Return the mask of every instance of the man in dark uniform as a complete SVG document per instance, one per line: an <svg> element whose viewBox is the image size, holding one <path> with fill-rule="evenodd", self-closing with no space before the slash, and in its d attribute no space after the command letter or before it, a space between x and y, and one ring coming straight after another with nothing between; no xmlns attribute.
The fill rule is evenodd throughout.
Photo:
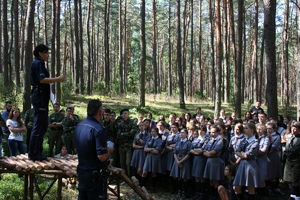
<svg viewBox="0 0 300 200"><path fill-rule="evenodd" d="M65 144L68 150L68 154L76 154L76 152L74 142L74 131L77 125L80 121L79 116L75 114L74 113L74 107L71 106L66 109L66 115L63 120L62 122L63 130L63 137L62 135L64 146Z"/></svg>
<svg viewBox="0 0 300 200"><path fill-rule="evenodd" d="M125 170L127 175L131 178L131 168L130 164L132 156L133 151L132 144L135 134L138 133L139 130L137 125L134 121L129 118L129 109L123 109L119 112L122 117L122 119L120 123L119 124L117 119L117 125L116 123L117 132L117 142L119 149L120 162L121 168Z"/></svg>
<svg viewBox="0 0 300 200"><path fill-rule="evenodd" d="M51 78L48 71L45 66L45 62L49 59L49 48L43 44L41 44L35 47L34 52L35 60L32 62L30 70L30 80L32 88L31 95L31 102L33 106L34 110L34 124L31 135L28 157L33 161L38 160L40 161L48 159L42 153L43 138L47 130L48 124L48 106L50 98L50 83L61 82L65 81L65 76L61 75L57 77Z"/></svg>
<svg viewBox="0 0 300 200"><path fill-rule="evenodd" d="M77 169L79 185L78 186L79 195L78 196L78 200L106 199L107 199L107 181L108 173L107 169L108 163L108 159L112 151L113 153L113 147L107 146L107 135L104 128L100 123L103 114L103 110L102 103L98 100L92 100L88 103L87 112L88 117L85 120L78 124L75 130L74 134L75 142L75 146L77 150L78 160L78 165Z"/></svg>
<svg viewBox="0 0 300 200"><path fill-rule="evenodd" d="M116 141L116 132L113 121L112 121L110 117L111 111L111 110L107 108L104 112L104 118L105 119L101 120L101 123L105 128L107 132L107 140L112 141L114 144ZM111 165L115 166L115 160L116 156L115 152L113 152L110 157L111 161Z"/></svg>
<svg viewBox="0 0 300 200"><path fill-rule="evenodd" d="M264 111L261 107L261 105L259 101L257 101L255 106L252 107L249 111L251 114L253 119L255 116L257 119L258 115L258 114L263 113L264 113Z"/></svg>
<svg viewBox="0 0 300 200"><path fill-rule="evenodd" d="M8 144L8 139L10 132L7 126L6 127L6 122L8 118L10 111L11 110L13 105L11 101L6 101L5 106L5 110L1 113L2 119L3 117L4 123L2 127L1 126L3 134L2 142L3 152L3 156L10 156L10 150Z"/></svg>
<svg viewBox="0 0 300 200"><path fill-rule="evenodd" d="M48 123L48 128L50 128L49 139L48 144L49 142L49 149L48 156L51 157L53 156L53 152L54 146L56 146L55 153L55 155L59 153L61 149L62 145L62 136L63 132L62 121L64 119L64 115L58 111L60 111L60 104L56 103L53 104L54 113L49 116Z"/></svg>
<svg viewBox="0 0 300 200"><path fill-rule="evenodd" d="M29 150L29 146L31 134L34 123L34 108L32 108L30 109L25 112L24 123L26 127L27 130L26 139L27 153Z"/></svg>

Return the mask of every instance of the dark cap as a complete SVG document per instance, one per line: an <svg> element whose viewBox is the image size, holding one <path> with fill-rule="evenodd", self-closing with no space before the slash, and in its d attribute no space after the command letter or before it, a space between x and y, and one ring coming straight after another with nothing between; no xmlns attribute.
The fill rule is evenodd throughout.
<svg viewBox="0 0 300 200"><path fill-rule="evenodd" d="M49 51L49 47L47 47L47 46L43 44L40 44L36 46L33 53L35 57L39 57L39 52L43 52L41 53L45 52L48 52Z"/></svg>
<svg viewBox="0 0 300 200"><path fill-rule="evenodd" d="M123 112L128 111L129 113L129 109L127 108L125 108L120 111L120 115L124 114L123 113Z"/></svg>

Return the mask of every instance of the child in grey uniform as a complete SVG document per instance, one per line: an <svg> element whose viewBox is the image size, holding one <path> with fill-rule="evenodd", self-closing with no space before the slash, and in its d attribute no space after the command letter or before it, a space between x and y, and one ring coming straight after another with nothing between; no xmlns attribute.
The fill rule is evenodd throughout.
<svg viewBox="0 0 300 200"><path fill-rule="evenodd" d="M218 193L217 189L220 184L220 182L224 177L224 168L225 168L223 160L220 157L222 152L223 146L223 140L221 136L222 135L219 135L220 131L219 127L215 124L211 126L211 138L207 145L206 146L203 155L208 158L207 159L206 165L204 173L204 177L210 180L210 193L211 199L216 199L218 195Z"/></svg>
<svg viewBox="0 0 300 200"><path fill-rule="evenodd" d="M177 141L173 152L174 152L174 161L170 174L173 178L178 179L178 197L186 198L185 197L185 196L187 192L187 182L191 177L190 162L189 157L190 159L191 142L187 139L188 135L188 133L187 129L182 129L180 132L180 140Z"/></svg>

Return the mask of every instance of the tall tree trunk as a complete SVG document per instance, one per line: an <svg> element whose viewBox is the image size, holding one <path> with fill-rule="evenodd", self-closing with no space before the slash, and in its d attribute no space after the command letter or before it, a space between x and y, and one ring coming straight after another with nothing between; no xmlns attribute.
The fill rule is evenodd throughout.
<svg viewBox="0 0 300 200"><path fill-rule="evenodd" d="M44 19L43 23L44 25L44 29L43 34L44 32L43 36L44 35L43 39L44 45L48 46L48 27L49 29L48 23L49 23L47 19L47 9L45 9L47 6L47 2L49 1L44 1L44 10L43 15ZM49 63L48 61L46 64L48 69Z"/></svg>
<svg viewBox="0 0 300 200"><path fill-rule="evenodd" d="M214 31L214 22L213 9L212 0L209 0L209 11L210 29L210 48L211 66L211 70L212 74L211 79L211 88L207 91L209 91L209 95L207 96L213 97L214 102L215 104L215 100L216 84L215 67L215 52Z"/></svg>
<svg viewBox="0 0 300 200"><path fill-rule="evenodd" d="M254 72L253 93L254 100L255 102L258 101L258 93L259 87L258 89L259 84L258 77L258 66L257 62L258 58L256 57L258 57L257 53L258 47L257 43L258 43L258 7L258 0L255 0L255 9L254 26L254 32L253 45L252 62L252 67Z"/></svg>
<svg viewBox="0 0 300 200"><path fill-rule="evenodd" d="M51 63L51 69L50 74L51 72L51 77L55 77L55 73L56 55L56 49L57 51L59 50L55 48L56 34L56 27L57 29L56 22L56 0L52 0L52 28L51 45L51 57L50 55ZM54 86L52 88L54 93L55 91L56 93Z"/></svg>
<svg viewBox="0 0 300 200"><path fill-rule="evenodd" d="M156 17L156 1L154 0L152 1L153 15L152 33L153 40L152 38L152 60L153 78L153 93L156 94L157 94L157 87L158 83L157 72L158 74L157 65L157 40L156 22L157 24Z"/></svg>
<svg viewBox="0 0 300 200"><path fill-rule="evenodd" d="M172 64L172 53L171 36L171 0L169 0L168 15L168 94L170 98L172 95Z"/></svg>
<svg viewBox="0 0 300 200"><path fill-rule="evenodd" d="M78 15L79 13L79 45L80 51L79 49L80 55L80 64L79 69L80 75L79 73L80 85L80 94L84 94L84 75L83 71L84 65L84 61L83 56L84 58L83 41L83 28L82 11L82 1L80 0L78 0L79 10Z"/></svg>
<svg viewBox="0 0 300 200"><path fill-rule="evenodd" d="M188 29L188 4L188 0L184 0L183 20L183 37L181 37L182 41L183 41L182 50L183 54L182 55L182 75L183 73L184 88L188 88L186 87L185 86L187 85L186 82L186 72L187 52L187 47ZM184 92L188 94L186 90Z"/></svg>
<svg viewBox="0 0 300 200"><path fill-rule="evenodd" d="M91 59L91 44L90 39L91 41L90 36L90 23L91 3L92 5L91 0L89 0L88 3L88 12L87 17L86 30L88 46L88 75L87 80L88 78L87 85L87 94L90 95L91 95L91 62L92 64Z"/></svg>
<svg viewBox="0 0 300 200"><path fill-rule="evenodd" d="M23 99L24 99L23 104L23 110L27 110L31 108L30 101L30 93L31 89L30 78L30 67L32 60L32 51L33 53L32 46L32 30L34 26L34 20L35 4L35 0L30 0L28 1L27 12L26 24L25 41L25 61L24 63L26 67L24 69L24 80Z"/></svg>
<svg viewBox="0 0 300 200"><path fill-rule="evenodd" d="M104 28L105 26L104 33L104 39L105 57L104 55L105 68L104 66L105 72L104 76L105 78L105 84L106 92L109 92L110 90L110 66L109 45L109 20L110 4L110 0L105 0L105 23Z"/></svg>
<svg viewBox="0 0 300 200"><path fill-rule="evenodd" d="M297 70L296 77L297 75L296 82L297 98L297 121L300 121L299 118L300 120L300 28L299 30L300 24L300 17L296 18L298 19L297 23L298 27L297 39L297 46L298 50L297 55ZM300 8L298 8L297 13L299 17L300 15ZM297 4L300 5L300 0L297 0Z"/></svg>
<svg viewBox="0 0 300 200"><path fill-rule="evenodd" d="M230 47L230 33L231 35L230 26L230 18L229 11L230 9L229 0L226 0L226 5L225 5L224 6L225 16L228 16L226 17L225 30L225 40L224 38L225 44L225 56L226 74L226 79L225 98L225 102L229 102L231 94L230 90L231 86L230 87L231 79L231 74L230 55L231 54ZM239 115L238 117L240 117ZM225 4L225 1L224 3Z"/></svg>
<svg viewBox="0 0 300 200"><path fill-rule="evenodd" d="M3 27L3 24L2 15L0 12L0 28L1 27ZM2 50L1 46L2 48L2 42L4 42L0 39L0 55L3 55L2 54ZM1 38L2 38L3 34L2 35L3 31L1 28L0 29L0 38ZM2 65L3 58L2 57L2 56L0 56L0 64ZM3 69L4 68L0 67L0 73L3 73ZM0 3L0 10L2 10L2 3Z"/></svg>
<svg viewBox="0 0 300 200"><path fill-rule="evenodd" d="M56 0L56 15L55 19L56 23L55 22L56 28L56 33L55 37L56 45L55 44L56 52L56 56L55 54L56 60L56 74L58 77L61 73L61 62L60 57L61 53L60 48L61 50L60 41L60 13L61 15L60 8L60 4L61 0ZM55 83L56 95L56 100L57 102L61 102L61 86L60 82L56 82L58 83Z"/></svg>
<svg viewBox="0 0 300 200"><path fill-rule="evenodd" d="M234 83L235 111L237 116L241 116L241 79L242 73L241 75L243 48L243 38L242 40L243 34L243 8L244 0L240 0L239 2L238 0L238 47L236 64L234 68Z"/></svg>
<svg viewBox="0 0 300 200"><path fill-rule="evenodd" d="M79 37L78 22L79 24L78 15L78 0L74 0L74 25L75 47L75 68L74 72L75 76L75 81L74 90L76 94L79 94L79 86L80 66L80 48L79 44L80 42Z"/></svg>
<svg viewBox="0 0 300 200"><path fill-rule="evenodd" d="M200 0L199 3L199 40L199 48L198 46L199 52L199 62L198 60L199 66L199 83L200 89L199 87L200 97L202 100L203 96L203 89L204 91L203 82L203 78L204 74L202 62L202 33L202 4L203 0Z"/></svg>
<svg viewBox="0 0 300 200"><path fill-rule="evenodd" d="M285 108L285 114L288 115L288 109L290 99L289 98L289 94L288 90L289 86L289 80L288 82L289 76L289 51L289 43L288 45L289 39L289 32L288 34L289 26L289 0L286 0L285 3L284 25L283 34L283 43L282 62L283 74L282 72L283 78L283 95L282 95Z"/></svg>
<svg viewBox="0 0 300 200"><path fill-rule="evenodd" d="M177 63L179 82L179 93L180 107L181 109L185 109L184 89L184 80L182 68L181 57L181 49L182 51L181 42L181 27L180 22L181 18L180 7L180 0L177 0Z"/></svg>
<svg viewBox="0 0 300 200"><path fill-rule="evenodd" d="M122 20L122 1L119 1L119 65L120 81L120 94L124 94L124 83L123 64L123 53L122 55L123 49L123 39L122 35L123 31Z"/></svg>
<svg viewBox="0 0 300 200"><path fill-rule="evenodd" d="M141 0L140 7L141 26L140 33L140 38L141 36L140 43L141 54L140 57L140 83L139 102L139 107L145 107L145 77L146 59L146 45L145 26L145 17L146 9L145 0Z"/></svg>
<svg viewBox="0 0 300 200"><path fill-rule="evenodd" d="M15 77L17 89L18 88L21 86L20 81L20 55L19 38L19 19L18 4L18 0L14 0L13 2L14 4L13 8L14 12L14 28L15 26L14 33L14 47L15 51L14 55L15 73L16 77Z"/></svg>
<svg viewBox="0 0 300 200"><path fill-rule="evenodd" d="M221 108L221 93L222 73L222 51L221 32L221 21L220 4L220 0L215 0L215 15L216 13L215 21L216 41L216 65L215 69L216 73L216 81L215 100L215 108L214 117L217 117Z"/></svg>
<svg viewBox="0 0 300 200"><path fill-rule="evenodd" d="M276 74L277 76L276 70L277 72L276 63L276 53L275 42L276 38L275 33L275 25L276 5L276 1L268 0L264 0L264 15L265 13L264 20L264 27L265 35L268 37L265 37L265 46L266 57L267 79L266 93L268 112L268 116L277 119L278 113L277 90L277 79Z"/></svg>
<svg viewBox="0 0 300 200"><path fill-rule="evenodd" d="M193 67L194 63L193 64L194 58L194 31L193 20L194 12L193 0L190 1L191 7L191 12L190 16L191 20L191 41L190 46L191 50L190 55L190 67L189 86L189 96L192 97L193 97L194 89L194 78L193 80L194 75L194 71Z"/></svg>
<svg viewBox="0 0 300 200"><path fill-rule="evenodd" d="M3 69L4 69L3 73L4 83L9 84L10 84L11 80L10 81L9 70L9 66L8 68L9 60L9 56L8 51L9 47L8 40L8 26L7 21L8 23L7 12L8 11L7 4L7 0L3 0L3 4L2 2L3 8L2 12L3 18L2 25L3 43Z"/></svg>

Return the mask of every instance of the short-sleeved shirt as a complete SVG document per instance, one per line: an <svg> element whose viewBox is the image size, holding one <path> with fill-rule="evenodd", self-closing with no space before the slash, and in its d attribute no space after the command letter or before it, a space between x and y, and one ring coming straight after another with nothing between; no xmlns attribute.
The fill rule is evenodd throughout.
<svg viewBox="0 0 300 200"><path fill-rule="evenodd" d="M9 135L8 139L13 140L19 141L23 141L23 137L22 133L16 132L14 132L10 131L10 135ZM20 127L17 121L10 119L8 119L6 123L8 128L10 126L11 126L15 128L20 128Z"/></svg>
<svg viewBox="0 0 300 200"><path fill-rule="evenodd" d="M50 85L48 84L41 84L40 81L45 78L49 78L50 76L48 71L45 66L45 62L37 58L32 62L30 70L30 81L32 86L37 87L43 91L43 95L45 94L49 95L49 99L50 97Z"/></svg>
<svg viewBox="0 0 300 200"><path fill-rule="evenodd" d="M257 114L264 113L264 111L261 107L257 108L254 106L250 109L249 113L250 112L251 113L255 112L255 114L253 114L253 117L257 117L259 115Z"/></svg>
<svg viewBox="0 0 300 200"><path fill-rule="evenodd" d="M88 171L104 169L107 167L105 162L101 162L98 158L98 155L102 155L107 153L107 135L105 130L103 126L95 119L91 117L87 117L84 121L80 122L76 127L74 134L75 147L78 155L78 169L81 170Z"/></svg>

